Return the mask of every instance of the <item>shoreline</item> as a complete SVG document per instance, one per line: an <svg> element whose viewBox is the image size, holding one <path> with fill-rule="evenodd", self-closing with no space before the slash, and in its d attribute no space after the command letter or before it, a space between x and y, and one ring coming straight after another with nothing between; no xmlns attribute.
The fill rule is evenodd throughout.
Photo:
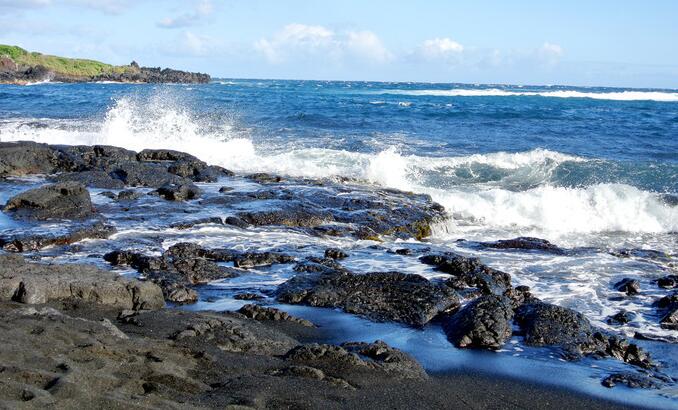
<svg viewBox="0 0 678 410"><path fill-rule="evenodd" d="M578 312L539 301L525 286L512 286L510 275L483 264L479 259L434 252L422 246L403 247L401 254L448 276L436 281L397 272L354 272L344 265L351 251L327 246L325 239L375 242L373 252L391 252L378 246L395 238L425 240L434 221L445 218L445 210L428 196L357 184L349 180L316 180L265 174L238 175L228 170L209 165L188 154L169 150L131 151L109 146L58 146L21 142L0 144L0 184L8 191L3 216L17 221L18 228L5 231L0 239L4 255L19 253L56 263L42 266L13 256L2 256L5 267L0 266L3 306L0 313L16 324L11 330L28 336L36 326L54 337L62 331L76 339L88 332L99 336L67 355L85 354L115 368L96 347L99 343L125 357L125 345L154 345L172 359L151 359L139 369L153 373L121 387L120 394L134 393L140 402L158 406L180 400L211 405L242 404L254 407L300 404L299 392L322 388L311 407L362 404L385 407L426 402L431 407L448 407L450 402L523 405L538 408L561 405L563 400L577 406L608 406L608 402L580 392L517 381L507 376L431 372L430 379L416 360L389 344L347 343L315 346L308 342L337 337L300 320L276 310L281 306L311 306L337 309L375 323L398 323L415 331L431 323L442 323L439 334L448 336L450 347L498 350L511 338L539 334L568 361L592 355L615 361L629 371L647 372L647 383L660 383L662 374L640 346L595 328ZM211 285L236 281L259 269L272 277L278 269L290 275L289 281L253 291L244 285L233 298L255 306L238 312L213 313L161 308L166 303L190 306L196 302L207 304L219 293ZM204 227L245 234L267 230L302 237L310 245L259 250L256 241L229 246L217 234L218 246L194 240L183 243L181 233ZM534 238L517 238L483 245L540 252L564 252L553 244ZM39 390L36 386L19 388L20 398L59 400L59 390L50 391L68 376L57 376ZM86 255L80 262L96 261L107 270L75 267L58 258L68 255ZM148 237L117 233L149 220L157 227ZM10 178L47 174L47 184L26 184ZM487 397L487 391L467 392L467 387L479 384L500 391L501 397ZM64 233L43 232L55 219L63 222ZM89 370L77 364L77 372L66 373L82 382ZM186 383L191 387L179 395L171 390ZM230 359L245 364L236 370L227 365ZM465 387L450 391L449 384L462 381ZM16 366L35 366L19 356ZM260 382L271 391L255 393ZM64 316L84 317L85 322L72 321ZM171 235L165 243L162 232L169 230ZM75 398L79 387L68 385ZM130 360L149 354L138 351Z"/></svg>

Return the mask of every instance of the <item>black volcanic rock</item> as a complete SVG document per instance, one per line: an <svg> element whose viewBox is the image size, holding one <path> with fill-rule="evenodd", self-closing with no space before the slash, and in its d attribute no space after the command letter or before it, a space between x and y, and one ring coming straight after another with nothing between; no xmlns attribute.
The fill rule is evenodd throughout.
<svg viewBox="0 0 678 410"><path fill-rule="evenodd" d="M393 272L383 272L360 274L328 270L322 273L303 273L292 278L278 288L277 297L280 302L294 304L304 304L317 307L338 307L349 313L357 314L376 321L395 321L417 326L423 326L440 313L459 306L459 297L455 291L442 285L437 285L418 275Z"/></svg>
<svg viewBox="0 0 678 410"><path fill-rule="evenodd" d="M507 273L499 271L482 264L478 258L470 257L466 257L452 253L448 252L440 254L431 254L420 257L422 263L435 266L437 270L451 275L452 277L446 281L447 285L455 289L462 289L468 287L476 287L486 294L494 293L492 294L502 295L511 289L511 278Z"/></svg>
<svg viewBox="0 0 678 410"><path fill-rule="evenodd" d="M443 322L443 327L449 340L459 347L464 347L498 349L512 336L512 325L511 320L514 314L511 301L508 297L493 295L484 295L469 303L452 316Z"/></svg>
<svg viewBox="0 0 678 410"><path fill-rule="evenodd" d="M81 219L93 214L92 204L89 192L84 186L78 183L68 182L48 185L22 192L9 200L3 209L4 212L11 213L15 218L44 220L49 219Z"/></svg>
<svg viewBox="0 0 678 410"><path fill-rule="evenodd" d="M543 239L530 237L518 237L518 238L503 240L499 240L492 242L479 242L480 246L487 248L498 249L507 249L530 250L536 250L550 253L561 254L565 253L562 249L548 241Z"/></svg>
<svg viewBox="0 0 678 410"><path fill-rule="evenodd" d="M640 293L640 283L637 279L625 278L620 281L614 284L615 290L626 293L628 295L635 295Z"/></svg>

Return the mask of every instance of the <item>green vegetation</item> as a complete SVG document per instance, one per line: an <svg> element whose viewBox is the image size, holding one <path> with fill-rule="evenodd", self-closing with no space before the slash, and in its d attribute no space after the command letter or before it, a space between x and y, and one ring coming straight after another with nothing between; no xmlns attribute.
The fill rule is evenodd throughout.
<svg viewBox="0 0 678 410"><path fill-rule="evenodd" d="M35 52L30 52L18 46L0 45L0 57L7 57L11 59L19 66L43 66L53 72L60 75L72 77L88 77L111 73L118 74L137 70L130 66L115 66L92 60L82 59L77 59L46 55Z"/></svg>

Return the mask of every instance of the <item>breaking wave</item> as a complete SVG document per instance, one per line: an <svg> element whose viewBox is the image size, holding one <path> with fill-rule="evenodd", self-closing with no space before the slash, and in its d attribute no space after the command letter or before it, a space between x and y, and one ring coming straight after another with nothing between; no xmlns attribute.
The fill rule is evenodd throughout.
<svg viewBox="0 0 678 410"><path fill-rule="evenodd" d="M54 144L102 144L119 146L134 150L149 148L165 148L188 152L210 163L241 172L269 172L302 177L347 176L389 187L429 194L446 208L452 217L446 229L453 230L462 224L493 229L534 229L552 234L611 232L637 232L664 233L678 230L678 207L665 203L660 195L623 184L592 184L582 187L559 186L556 175L558 167L591 161L584 158L543 149L513 153L503 152L446 157L431 157L401 154L395 147L376 153L361 153L335 149L280 147L256 144L248 136L234 130L233 121L225 120L220 124L204 124L176 101L161 95L144 101L127 98L119 98L100 122L74 123L67 120L14 120L0 123L0 141L28 140Z"/></svg>
<svg viewBox="0 0 678 410"><path fill-rule="evenodd" d="M630 91L608 92L586 92L571 90L539 91L514 91L498 89L451 89L447 90L439 89L417 90L384 90L378 93L383 94L405 95L418 96L464 97L498 97L521 96L536 96L558 98L584 98L604 100L631 101L648 101L671 102L678 102L678 92L648 91Z"/></svg>

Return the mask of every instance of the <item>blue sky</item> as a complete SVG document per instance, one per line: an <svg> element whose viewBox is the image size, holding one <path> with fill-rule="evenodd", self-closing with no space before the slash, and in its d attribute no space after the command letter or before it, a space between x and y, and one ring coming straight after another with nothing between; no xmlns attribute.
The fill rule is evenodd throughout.
<svg viewBox="0 0 678 410"><path fill-rule="evenodd" d="M58 55L92 58L123 65L135 58L141 65L170 67L207 72L216 77L320 79L488 83L593 85L678 88L678 1L666 0L642 1L548 1L380 1L171 0L167 1L133 0L0 0L0 43L16 44L28 49Z"/></svg>

